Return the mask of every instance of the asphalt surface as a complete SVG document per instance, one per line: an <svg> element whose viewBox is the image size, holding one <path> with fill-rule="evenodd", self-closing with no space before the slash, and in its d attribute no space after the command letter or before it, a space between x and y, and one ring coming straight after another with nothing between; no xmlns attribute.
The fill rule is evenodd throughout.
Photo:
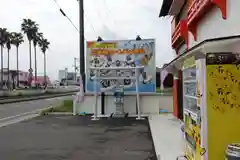
<svg viewBox="0 0 240 160"><path fill-rule="evenodd" d="M0 128L0 159L7 160L113 160L156 160L155 153L150 132L149 131L148 121L138 121L133 118L125 119L108 119L96 121L90 121L91 117L69 116L42 116L19 123Z"/></svg>
<svg viewBox="0 0 240 160"><path fill-rule="evenodd" d="M5 104L0 104L0 119L18 115L28 112L31 112L39 109L43 109L52 106L54 106L62 102L63 99L69 99L73 97L71 96L66 96L62 97L59 97L55 98L45 99L29 101L21 102L17 103Z"/></svg>

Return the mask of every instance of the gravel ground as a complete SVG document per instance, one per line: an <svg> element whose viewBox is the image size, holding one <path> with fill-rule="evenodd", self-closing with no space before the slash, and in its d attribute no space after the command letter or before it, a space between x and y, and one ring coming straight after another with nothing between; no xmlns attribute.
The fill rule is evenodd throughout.
<svg viewBox="0 0 240 160"><path fill-rule="evenodd" d="M147 120L142 121L138 121L133 118L123 119L105 119L97 121L90 121L91 117L69 116L42 116L34 119L0 128L0 159L5 160L97 160L156 160L155 152L150 132L149 125Z"/></svg>

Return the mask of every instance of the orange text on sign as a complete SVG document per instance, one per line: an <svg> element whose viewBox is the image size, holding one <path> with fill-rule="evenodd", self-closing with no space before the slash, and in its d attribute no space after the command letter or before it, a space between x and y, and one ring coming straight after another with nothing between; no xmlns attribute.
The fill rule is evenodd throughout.
<svg viewBox="0 0 240 160"><path fill-rule="evenodd" d="M116 43L111 43L103 42L105 43L95 42L88 42L88 48L116 48L117 43L116 45Z"/></svg>
<svg viewBox="0 0 240 160"><path fill-rule="evenodd" d="M120 54L144 54L145 52L146 51L142 48L138 48L140 49L120 49L116 50L104 49L92 49L92 55L105 55Z"/></svg>

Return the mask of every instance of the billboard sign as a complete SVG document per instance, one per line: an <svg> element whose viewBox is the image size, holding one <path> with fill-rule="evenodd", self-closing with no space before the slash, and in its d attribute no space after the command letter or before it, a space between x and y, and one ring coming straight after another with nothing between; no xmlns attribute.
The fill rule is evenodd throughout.
<svg viewBox="0 0 240 160"><path fill-rule="evenodd" d="M95 72L89 68L94 67L102 67L106 68L117 67L127 67L144 66L140 71L139 82L139 92L156 92L156 78L155 55L155 39L144 39L139 41L135 40L127 40L105 41L98 42L96 41L88 41L87 44L86 73L86 92L95 92L94 84L94 80L91 78L95 76ZM116 83L117 78L115 79L109 79L106 77L117 77L126 76L130 77L134 75L136 71L130 70L101 70L100 75L102 77L104 77L104 79L98 81L97 88L99 91L103 88L112 88ZM124 92L135 92L136 90L135 80L129 79L122 80L121 84L124 85Z"/></svg>

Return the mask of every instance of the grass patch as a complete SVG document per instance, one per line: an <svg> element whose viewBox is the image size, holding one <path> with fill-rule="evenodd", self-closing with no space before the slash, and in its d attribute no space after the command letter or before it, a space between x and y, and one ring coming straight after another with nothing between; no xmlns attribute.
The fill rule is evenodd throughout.
<svg viewBox="0 0 240 160"><path fill-rule="evenodd" d="M73 112L73 100L64 100L60 105L50 108L46 109L41 112L41 115L46 115L47 113L56 112Z"/></svg>
<svg viewBox="0 0 240 160"><path fill-rule="evenodd" d="M156 90L157 93L172 93L172 88L164 88L161 92L161 88L159 87L157 87Z"/></svg>
<svg viewBox="0 0 240 160"><path fill-rule="evenodd" d="M159 86L157 89L156 87L156 92L159 93L161 92L161 90Z"/></svg>

